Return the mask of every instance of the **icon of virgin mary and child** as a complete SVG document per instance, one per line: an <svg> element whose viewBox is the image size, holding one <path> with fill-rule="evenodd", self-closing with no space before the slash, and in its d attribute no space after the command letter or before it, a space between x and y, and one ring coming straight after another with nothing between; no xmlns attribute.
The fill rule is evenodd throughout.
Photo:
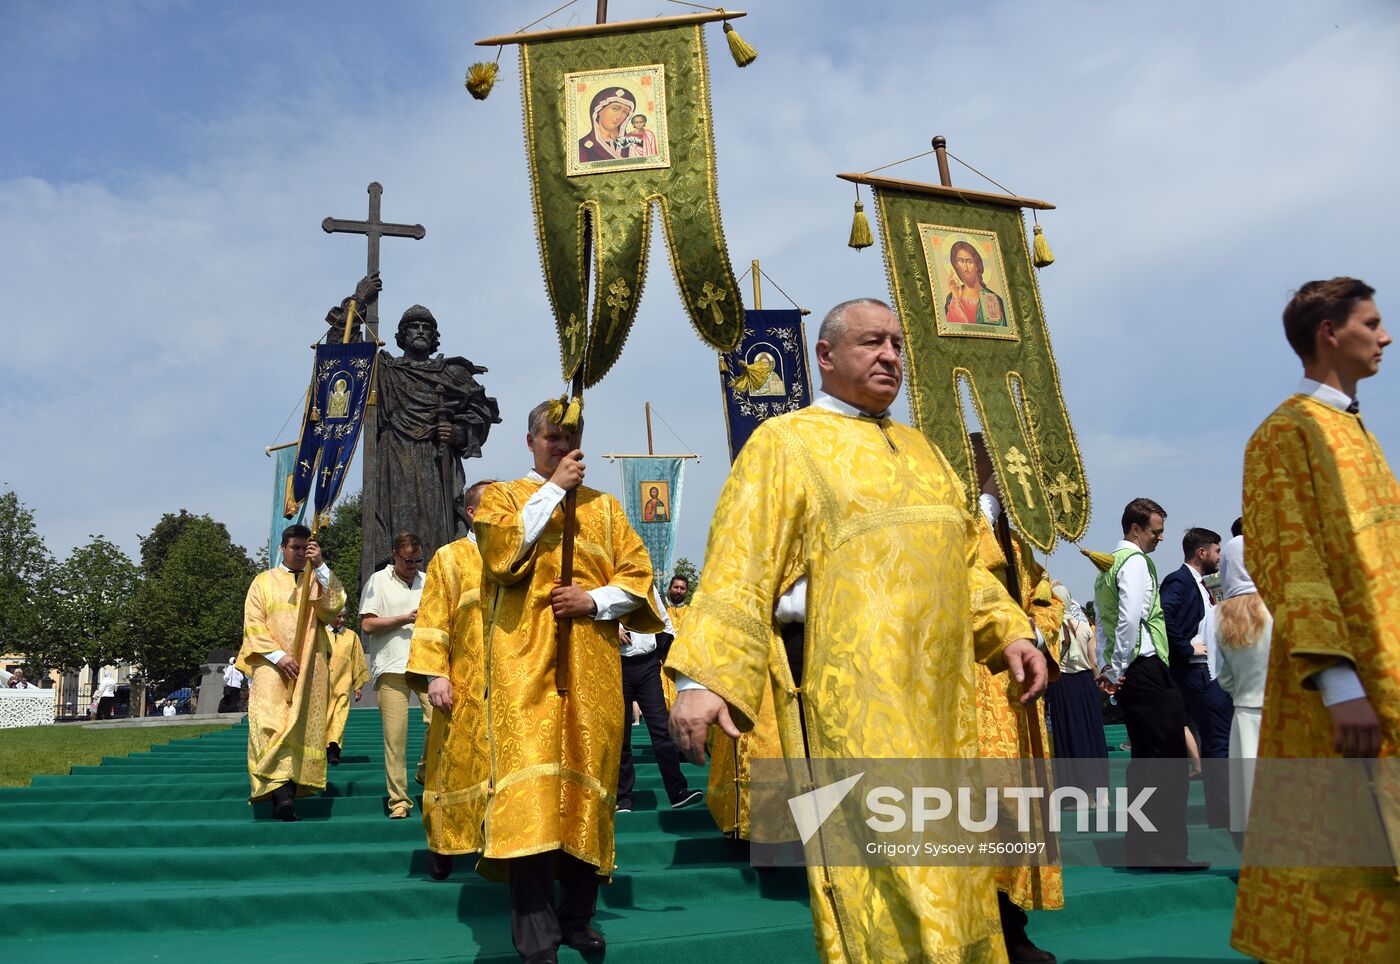
<svg viewBox="0 0 1400 964"><path fill-rule="evenodd" d="M609 87L601 90L594 96L590 105L591 131L578 141L579 163L617 159L656 156L659 152L656 134L647 126L648 117L636 113L636 98L628 89L620 87Z"/></svg>

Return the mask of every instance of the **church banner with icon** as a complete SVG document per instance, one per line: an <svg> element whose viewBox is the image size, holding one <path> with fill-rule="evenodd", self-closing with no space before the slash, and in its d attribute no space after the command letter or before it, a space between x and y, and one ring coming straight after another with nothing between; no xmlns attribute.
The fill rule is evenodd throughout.
<svg viewBox="0 0 1400 964"><path fill-rule="evenodd" d="M281 563L281 539L283 531L289 526L303 523L306 505L305 501L297 502L293 497L294 480L298 448L292 446L278 450L275 454L274 477L268 555L269 565L274 568Z"/></svg>
<svg viewBox="0 0 1400 964"><path fill-rule="evenodd" d="M676 521L679 515L682 492L685 459L669 457L629 456L620 459L622 471L623 495L622 501L630 523L648 549L654 572L654 581L658 591L664 594L675 560Z"/></svg>
<svg viewBox="0 0 1400 964"><path fill-rule="evenodd" d="M720 353L720 372L731 463L759 424L771 417L798 410L810 404L812 395L808 365L805 330L802 313L797 309L747 311L743 339L737 350Z"/></svg>
<svg viewBox="0 0 1400 964"><path fill-rule="evenodd" d="M906 338L907 386L915 424L939 447L966 481L970 501L978 493L973 455L963 420L949 414L962 411L961 386L971 395L1013 528L1041 551L1051 551L1058 537L1078 541L1089 523L1090 499L1081 456L1062 394L1021 209L1053 207L1046 202L860 175L841 175L873 188L893 298Z"/></svg>
<svg viewBox="0 0 1400 964"><path fill-rule="evenodd" d="M581 364L585 387L599 383L619 357L636 315L647 273L653 206L658 210L681 298L694 328L710 346L727 351L739 344L744 309L721 229L707 59L702 29L704 16L605 25L520 36L521 58L525 140L544 277L560 337L563 376L570 379ZM590 273L595 291L589 308Z"/></svg>
<svg viewBox="0 0 1400 964"><path fill-rule="evenodd" d="M328 522L326 514L338 495L346 477L361 431L366 403L370 394L378 349L374 341L345 344L317 344L312 377L299 443L297 447L288 504L299 506L311 495L315 518L321 526Z"/></svg>

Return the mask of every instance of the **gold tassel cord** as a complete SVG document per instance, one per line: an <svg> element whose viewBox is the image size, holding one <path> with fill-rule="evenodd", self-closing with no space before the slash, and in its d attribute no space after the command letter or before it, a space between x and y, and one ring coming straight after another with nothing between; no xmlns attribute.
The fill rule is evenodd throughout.
<svg viewBox="0 0 1400 964"><path fill-rule="evenodd" d="M730 51L736 64L741 68L748 66L757 58L757 53L753 47L747 43L732 25L726 21L722 27L729 45Z"/></svg>
<svg viewBox="0 0 1400 964"><path fill-rule="evenodd" d="M548 404L547 415L550 422L559 425L569 431L574 431L578 429L582 417L583 401L581 397L577 396L570 397L566 394L557 399L550 400Z"/></svg>
<svg viewBox="0 0 1400 964"><path fill-rule="evenodd" d="M476 100L485 100L489 94L493 86L499 70L498 64L494 62L479 62L471 66L466 76L465 87Z"/></svg>
<svg viewBox="0 0 1400 964"><path fill-rule="evenodd" d="M1054 257L1047 240L1044 236L1042 229L1037 222L1033 230L1033 253L1032 260L1035 268L1042 268L1054 263Z"/></svg>
<svg viewBox="0 0 1400 964"><path fill-rule="evenodd" d="M1112 566L1114 562L1114 558L1112 555L1080 548L1080 552L1093 563L1100 572L1107 572Z"/></svg>
<svg viewBox="0 0 1400 964"><path fill-rule="evenodd" d="M764 352L752 365L739 360L740 373L728 381L730 387L744 393L758 390L765 384L775 368L775 362Z"/></svg>
<svg viewBox="0 0 1400 964"><path fill-rule="evenodd" d="M853 221L847 246L859 250L873 245L874 241L872 230L862 202L858 198L855 203Z"/></svg>

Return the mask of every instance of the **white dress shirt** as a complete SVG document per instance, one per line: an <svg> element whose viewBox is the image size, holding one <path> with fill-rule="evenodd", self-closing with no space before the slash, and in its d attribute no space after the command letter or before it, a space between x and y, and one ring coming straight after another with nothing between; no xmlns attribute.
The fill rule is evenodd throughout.
<svg viewBox="0 0 1400 964"><path fill-rule="evenodd" d="M331 575L331 571L328 565L323 562L314 572L318 580L323 588L328 588ZM276 666L287 653L279 649L265 655L264 659ZM295 576L301 574L292 570L284 564L279 564L278 568Z"/></svg>
<svg viewBox="0 0 1400 964"><path fill-rule="evenodd" d="M525 478L542 483L540 489L528 499L521 512L524 535L521 548L514 562L518 563L527 555L548 524L554 512L566 496L565 490L544 478L541 474L532 469ZM593 618L600 621L615 620L641 607L644 603L643 599L615 586L606 585L586 591L597 607Z"/></svg>
<svg viewBox="0 0 1400 964"><path fill-rule="evenodd" d="M1119 569L1117 583L1119 607L1112 647L1107 645L1105 625L1101 619L1098 629L1101 651L1109 654L1109 662L1103 675L1110 683L1117 684L1132 661L1139 656L1154 655L1156 651L1150 633L1143 624L1150 612L1154 589L1147 559L1136 544L1122 540L1114 550L1132 549L1136 554L1128 558Z"/></svg>
<svg viewBox="0 0 1400 964"><path fill-rule="evenodd" d="M1319 671L1313 677L1325 706L1331 706L1335 704L1365 697L1365 692L1353 665L1349 663L1341 663ZM1300 380L1298 393L1345 412L1353 402L1353 398L1340 390L1305 377Z"/></svg>
<svg viewBox="0 0 1400 964"><path fill-rule="evenodd" d="M373 573L365 584L360 604L361 616L371 615L386 619L405 615L415 611L420 605L425 579L423 571L415 572L412 581L406 582L400 578L392 564ZM415 624L409 622L365 633L363 640L364 648L372 679L375 683L384 674L406 674Z"/></svg>
<svg viewBox="0 0 1400 964"><path fill-rule="evenodd" d="M634 657L654 652L658 645L657 634L629 632L629 640L621 645L621 656L626 657ZM664 623L664 632L674 636L674 629L665 606L661 602L660 597L653 588L653 596L661 612Z"/></svg>

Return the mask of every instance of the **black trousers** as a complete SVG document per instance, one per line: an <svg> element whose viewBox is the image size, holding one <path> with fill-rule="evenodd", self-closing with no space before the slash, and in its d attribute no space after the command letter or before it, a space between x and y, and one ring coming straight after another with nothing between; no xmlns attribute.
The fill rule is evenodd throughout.
<svg viewBox="0 0 1400 964"><path fill-rule="evenodd" d="M1137 657L1128 668L1117 695L1131 744L1132 759L1127 769L1126 780L1129 801L1135 800L1144 789L1155 788L1140 810L1155 827L1155 832L1148 832L1130 819L1125 838L1125 854L1129 866L1184 864L1187 860L1186 806L1189 787L1185 760L1187 756L1184 732L1187 719L1183 699L1163 661L1154 655Z"/></svg>
<svg viewBox="0 0 1400 964"><path fill-rule="evenodd" d="M218 705L218 712L222 713L227 712L237 712L239 708L239 701L242 691L242 687L233 687L225 685L223 689L223 694Z"/></svg>
<svg viewBox="0 0 1400 964"><path fill-rule="evenodd" d="M679 753L668 732L668 717L660 678L661 664L656 652L633 657L622 657L623 723L623 737L617 798L619 806L632 804L635 781L635 768L631 744L631 703L637 701L650 733L653 749L668 797L673 804L689 792L686 779L681 770Z"/></svg>
<svg viewBox="0 0 1400 964"><path fill-rule="evenodd" d="M509 860L509 890L513 944L525 962L544 960L559 948L564 934L587 926L595 913L599 884L596 867L564 852L556 850ZM560 886L557 901L554 890L554 880L557 876Z"/></svg>
<svg viewBox="0 0 1400 964"><path fill-rule="evenodd" d="M1231 698L1216 681L1210 679L1208 666L1204 664L1191 664L1183 667L1173 666L1170 671L1174 681L1181 693L1187 713L1197 733L1202 763L1208 822L1211 827L1229 827L1229 790L1228 764L1205 762L1212 760L1225 761L1229 756L1229 738L1233 715L1233 704Z"/></svg>
<svg viewBox="0 0 1400 964"><path fill-rule="evenodd" d="M112 719L115 706L115 697L110 696L100 697L96 712L96 718L100 720L107 719Z"/></svg>

